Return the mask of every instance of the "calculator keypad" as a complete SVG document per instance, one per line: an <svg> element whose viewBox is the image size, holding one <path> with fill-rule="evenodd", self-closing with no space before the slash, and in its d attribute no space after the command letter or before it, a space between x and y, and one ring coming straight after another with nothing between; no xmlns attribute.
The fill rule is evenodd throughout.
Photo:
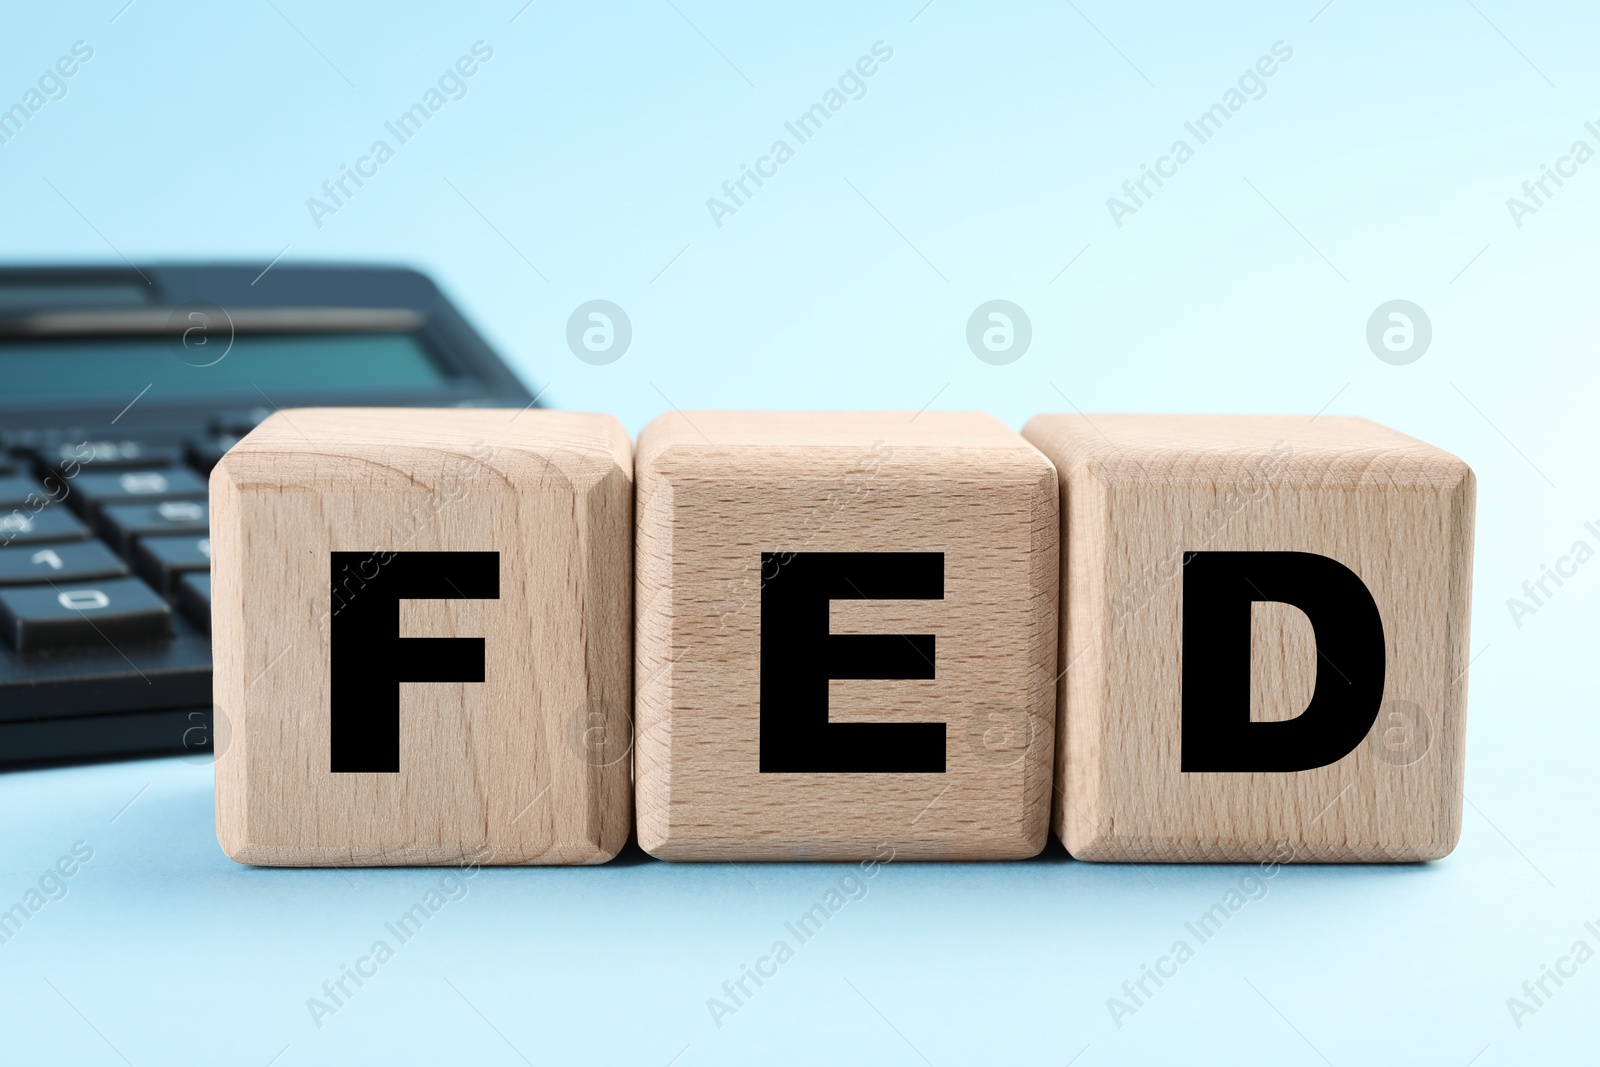
<svg viewBox="0 0 1600 1067"><path fill-rule="evenodd" d="M0 678L69 670L81 681L101 664L106 672L162 670L167 647L199 640L209 631L209 515L207 475L258 412L220 412L184 436L160 437L95 433L76 428L25 432L0 439L0 660L18 656ZM197 665L185 649L181 674L209 687L209 662Z"/></svg>

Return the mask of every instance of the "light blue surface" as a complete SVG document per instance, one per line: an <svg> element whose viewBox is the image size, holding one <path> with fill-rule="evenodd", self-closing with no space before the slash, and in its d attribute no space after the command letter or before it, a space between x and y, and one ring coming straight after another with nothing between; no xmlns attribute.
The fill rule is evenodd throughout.
<svg viewBox="0 0 1600 1067"><path fill-rule="evenodd" d="M1600 120L1593 7L1504 3L1227 5L1057 5L717 6L698 0L655 0L614 9L550 3L331 6L302 1L96 3L11 7L0 16L0 107L82 39L95 55L0 151L0 256L7 260L386 259L426 268L555 406L617 412L634 431L667 406L986 409L1016 426L1038 410L1253 411L1364 414L1457 452L1480 476L1465 834L1455 854L1428 867L1286 869L1119 1029L1106 1006L1247 870L1097 866L1050 857L1013 865L889 865L720 1030L705 1004L847 872L835 866L673 866L649 861L589 870L483 870L320 1029L305 1004L442 877L440 871L261 871L232 865L215 846L209 768L172 760L0 776L0 907L22 897L79 840L95 857L0 950L0 1060L156 1063L678 1062L1068 1063L1208 1062L1489 1064L1593 1057L1600 962L1587 963L1518 1029L1505 1003L1599 924L1594 652L1600 564L1586 565L1519 627L1505 604L1600 519L1594 462L1600 163L1587 163L1518 227L1505 202ZM479 39L494 57L319 230L305 205ZM1294 57L1120 229L1105 204L1280 39ZM719 229L705 204L880 39L892 60ZM1032 318L1033 347L1011 366L980 363L963 336L972 309L993 298L1015 301ZM1408 367L1381 363L1363 338L1371 311L1391 298L1416 301L1433 321L1432 347ZM567 315L596 297L626 308L635 336L622 360L593 367L566 348Z"/></svg>

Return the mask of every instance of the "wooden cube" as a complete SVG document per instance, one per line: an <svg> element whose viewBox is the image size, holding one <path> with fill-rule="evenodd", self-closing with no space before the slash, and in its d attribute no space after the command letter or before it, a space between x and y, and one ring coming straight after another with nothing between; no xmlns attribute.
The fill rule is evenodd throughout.
<svg viewBox="0 0 1600 1067"><path fill-rule="evenodd" d="M1033 856L1045 843L1052 772L1059 518L1055 470L1015 432L985 415L929 412L920 414L695 412L667 414L648 425L638 443L636 682L638 827L641 846L655 856L678 860L1000 859Z"/></svg>
<svg viewBox="0 0 1600 1067"><path fill-rule="evenodd" d="M1398 861L1435 859L1451 851L1460 835L1475 482L1469 467L1448 453L1370 422L1348 418L1097 415L1038 415L1023 432L1059 469L1064 516L1059 771L1053 824L1071 854L1089 860L1178 861Z"/></svg>
<svg viewBox="0 0 1600 1067"><path fill-rule="evenodd" d="M527 410L310 409L276 413L227 453L211 477L215 691L221 750L216 762L217 828L223 851L238 861L264 865L583 864L603 862L621 849L631 829L630 743L633 484L630 438L611 416Z"/></svg>

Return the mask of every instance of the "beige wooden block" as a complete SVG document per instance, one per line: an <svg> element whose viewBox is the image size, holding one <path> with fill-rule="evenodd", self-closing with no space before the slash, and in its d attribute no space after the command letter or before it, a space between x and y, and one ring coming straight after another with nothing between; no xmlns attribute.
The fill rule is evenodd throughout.
<svg viewBox="0 0 1600 1067"><path fill-rule="evenodd" d="M545 411L376 409L305 409L276 413L229 451L211 476L215 693L221 750L216 763L217 837L236 861L265 865L584 864L603 862L621 849L631 828L630 732L633 485L630 439L612 416Z"/></svg>
<svg viewBox="0 0 1600 1067"><path fill-rule="evenodd" d="M638 446L636 686L638 827L643 849L673 860L999 859L1032 856L1045 844L1051 780L1059 522L1055 471L1039 452L997 421L978 413L688 413L666 414L646 427Z"/></svg>
<svg viewBox="0 0 1600 1067"><path fill-rule="evenodd" d="M1461 826L1475 480L1468 466L1448 453L1365 420L1327 417L1096 415L1038 415L1023 433L1057 464L1063 501L1063 614L1055 829L1071 854L1083 859L1149 861L1403 861L1439 858L1454 848Z"/></svg>

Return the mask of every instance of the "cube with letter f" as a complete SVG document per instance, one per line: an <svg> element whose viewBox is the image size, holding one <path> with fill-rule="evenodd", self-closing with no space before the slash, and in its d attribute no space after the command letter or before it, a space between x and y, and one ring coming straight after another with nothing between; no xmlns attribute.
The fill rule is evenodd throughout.
<svg viewBox="0 0 1600 1067"><path fill-rule="evenodd" d="M632 516L632 443L610 416L507 410L313 409L276 413L227 453L211 475L218 835L225 852L241 862L275 865L331 865L600 863L617 853L630 831Z"/></svg>

